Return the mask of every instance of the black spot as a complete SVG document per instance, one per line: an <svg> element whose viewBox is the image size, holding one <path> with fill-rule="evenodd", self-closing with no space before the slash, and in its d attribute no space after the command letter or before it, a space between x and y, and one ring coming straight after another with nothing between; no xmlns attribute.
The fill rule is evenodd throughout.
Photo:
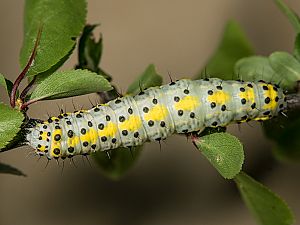
<svg viewBox="0 0 300 225"><path fill-rule="evenodd" d="M144 113L148 113L149 112L149 108L148 107L144 107L143 110Z"/></svg>
<svg viewBox="0 0 300 225"><path fill-rule="evenodd" d="M158 102L158 100L154 98L152 101L153 104L157 104Z"/></svg>
<svg viewBox="0 0 300 225"><path fill-rule="evenodd" d="M72 138L74 134L75 133L71 130L69 130L67 134L69 138Z"/></svg>
<svg viewBox="0 0 300 225"><path fill-rule="evenodd" d="M222 90L223 89L222 86L219 85L215 87L219 90Z"/></svg>
<svg viewBox="0 0 300 225"><path fill-rule="evenodd" d="M117 104L121 103L121 101L122 100L118 99L114 102Z"/></svg>
<svg viewBox="0 0 300 225"><path fill-rule="evenodd" d="M59 122L59 118L58 120L56 117L55 122Z"/></svg>
<svg viewBox="0 0 300 225"><path fill-rule="evenodd" d="M263 90L269 90L268 86L264 85L263 88Z"/></svg>
<svg viewBox="0 0 300 225"><path fill-rule="evenodd" d="M109 115L106 115L106 121L110 121L110 119L111 119Z"/></svg>
<svg viewBox="0 0 300 225"><path fill-rule="evenodd" d="M183 115L183 110L178 110L178 115L181 116Z"/></svg>
<svg viewBox="0 0 300 225"><path fill-rule="evenodd" d="M80 114L76 114L76 118L82 118L82 115Z"/></svg>
<svg viewBox="0 0 300 225"><path fill-rule="evenodd" d="M174 83L173 81L169 84L170 86L175 85L175 81Z"/></svg>
<svg viewBox="0 0 300 225"><path fill-rule="evenodd" d="M190 118L195 118L195 113L193 112L190 113Z"/></svg>
<svg viewBox="0 0 300 225"><path fill-rule="evenodd" d="M46 140L48 143L50 141L48 137Z"/></svg>
<svg viewBox="0 0 300 225"><path fill-rule="evenodd" d="M127 136L128 135L128 131L126 130L122 130L122 135Z"/></svg>
<svg viewBox="0 0 300 225"><path fill-rule="evenodd" d="M88 121L88 126L90 127L94 126L93 125L91 121Z"/></svg>
<svg viewBox="0 0 300 225"><path fill-rule="evenodd" d="M101 139L102 142L106 142L107 141L107 137L106 136L102 136Z"/></svg>
<svg viewBox="0 0 300 225"><path fill-rule="evenodd" d="M92 145L91 146L92 149L96 149L96 144L94 144Z"/></svg>
<svg viewBox="0 0 300 225"><path fill-rule="evenodd" d="M184 94L189 94L189 90L187 89L185 89L184 92Z"/></svg>
<svg viewBox="0 0 300 225"><path fill-rule="evenodd" d="M266 111L262 114L267 115L271 114L270 113L270 111Z"/></svg>
<svg viewBox="0 0 300 225"><path fill-rule="evenodd" d="M86 134L86 129L84 128L81 129L81 134Z"/></svg>
<svg viewBox="0 0 300 225"><path fill-rule="evenodd" d="M253 103L251 106L252 109L255 109L256 105L256 103Z"/></svg>
<svg viewBox="0 0 300 225"><path fill-rule="evenodd" d="M160 124L161 127L165 127L165 125L166 125L164 121L161 121Z"/></svg>
<svg viewBox="0 0 300 225"><path fill-rule="evenodd" d="M48 150L43 151L46 153L48 153ZM48 148L48 146L45 147Z"/></svg>
<svg viewBox="0 0 300 225"><path fill-rule="evenodd" d="M158 141L161 141L161 138L157 138L154 140Z"/></svg>
<svg viewBox="0 0 300 225"><path fill-rule="evenodd" d="M94 112L99 112L100 110L97 106L95 109L94 107Z"/></svg>
<svg viewBox="0 0 300 225"><path fill-rule="evenodd" d="M39 140L42 140L42 137L40 135Z"/></svg>
<svg viewBox="0 0 300 225"><path fill-rule="evenodd" d="M279 101L279 97L277 95L275 98L275 102L278 102Z"/></svg>
<svg viewBox="0 0 300 225"><path fill-rule="evenodd" d="M209 78L205 78L202 80L206 81L209 81Z"/></svg>
<svg viewBox="0 0 300 225"><path fill-rule="evenodd" d="M250 88L253 88L253 85L249 83L249 84L246 85Z"/></svg>
<svg viewBox="0 0 300 225"><path fill-rule="evenodd" d="M59 141L61 139L61 135L60 134L56 134L54 137L55 142L56 141Z"/></svg>
<svg viewBox="0 0 300 225"><path fill-rule="evenodd" d="M125 121L125 117L124 116L120 116L119 119L120 122L124 122Z"/></svg>
<svg viewBox="0 0 300 225"><path fill-rule="evenodd" d="M43 133L43 131L38 132L40 133L41 136Z"/></svg>
<svg viewBox="0 0 300 225"><path fill-rule="evenodd" d="M134 135L135 138L138 138L139 136L139 132L135 132Z"/></svg>
<svg viewBox="0 0 300 225"><path fill-rule="evenodd" d="M60 153L60 149L59 148L55 148L53 151L53 152L55 155L59 155Z"/></svg>
<svg viewBox="0 0 300 225"><path fill-rule="evenodd" d="M214 102L211 103L211 108L215 108L216 107L216 103Z"/></svg>
<svg viewBox="0 0 300 225"><path fill-rule="evenodd" d="M279 107L282 108L285 106L282 104L280 104Z"/></svg>
<svg viewBox="0 0 300 225"><path fill-rule="evenodd" d="M246 115L244 116L243 117L242 115L241 120L245 120L249 117Z"/></svg>
<svg viewBox="0 0 300 225"><path fill-rule="evenodd" d="M187 133L188 131L188 129L186 129L182 130L183 133Z"/></svg>
<svg viewBox="0 0 300 225"><path fill-rule="evenodd" d="M86 141L84 143L83 141L83 146L86 147L90 144Z"/></svg>
<svg viewBox="0 0 300 225"><path fill-rule="evenodd" d="M265 81L264 80L260 80L257 82L265 83Z"/></svg>
<svg viewBox="0 0 300 225"><path fill-rule="evenodd" d="M66 121L67 124L70 125L72 124L71 121Z"/></svg>
<svg viewBox="0 0 300 225"><path fill-rule="evenodd" d="M241 103L244 104L246 104L246 99L244 97L242 100L241 98Z"/></svg>
<svg viewBox="0 0 300 225"><path fill-rule="evenodd" d="M217 123L216 121L212 123L212 126L217 126L218 125L218 121Z"/></svg>
<svg viewBox="0 0 300 225"><path fill-rule="evenodd" d="M55 125L55 129L61 129L61 127L57 125L56 127Z"/></svg>
<svg viewBox="0 0 300 225"><path fill-rule="evenodd" d="M177 96L175 96L174 99L175 102L179 102L180 100L181 99Z"/></svg>
<svg viewBox="0 0 300 225"><path fill-rule="evenodd" d="M68 152L73 153L75 149L73 148L75 147L68 147Z"/></svg>
<svg viewBox="0 0 300 225"><path fill-rule="evenodd" d="M225 111L226 109L226 105L222 105L221 107L221 111Z"/></svg>
<svg viewBox="0 0 300 225"><path fill-rule="evenodd" d="M116 143L117 139L116 138L112 138L111 142L112 140L112 143Z"/></svg>
<svg viewBox="0 0 300 225"><path fill-rule="evenodd" d="M51 136L51 133L49 132L47 132L47 136Z"/></svg>
<svg viewBox="0 0 300 225"><path fill-rule="evenodd" d="M278 91L277 87L273 86L273 90L277 92Z"/></svg>
<svg viewBox="0 0 300 225"><path fill-rule="evenodd" d="M98 126L99 131L100 130L103 130L104 128L104 124L100 123Z"/></svg>
<svg viewBox="0 0 300 225"><path fill-rule="evenodd" d="M64 112L63 116L66 117L69 115L65 113Z"/></svg>
<svg viewBox="0 0 300 225"><path fill-rule="evenodd" d="M61 119L63 118L63 115L59 115L58 118Z"/></svg>
<svg viewBox="0 0 300 225"><path fill-rule="evenodd" d="M241 87L240 90L241 92L245 92L245 88Z"/></svg>
<svg viewBox="0 0 300 225"><path fill-rule="evenodd" d="M284 102L288 101L287 100L286 96L285 98L284 96Z"/></svg>
<svg viewBox="0 0 300 225"><path fill-rule="evenodd" d="M148 124L151 128L154 124L154 121L153 120L150 120L149 119Z"/></svg>
<svg viewBox="0 0 300 225"><path fill-rule="evenodd" d="M128 113L130 114L134 113L133 112L132 108L128 108Z"/></svg>
<svg viewBox="0 0 300 225"><path fill-rule="evenodd" d="M39 143L37 147L40 148L42 147Z"/></svg>
<svg viewBox="0 0 300 225"><path fill-rule="evenodd" d="M43 128L46 129L47 129L47 125L43 125Z"/></svg>
<svg viewBox="0 0 300 225"><path fill-rule="evenodd" d="M213 95L213 91L211 90L210 89L207 93L209 94L207 95Z"/></svg>
<svg viewBox="0 0 300 225"><path fill-rule="evenodd" d="M48 121L48 123L52 123L54 121L50 118L46 121Z"/></svg>
<svg viewBox="0 0 300 225"><path fill-rule="evenodd" d="M143 95L145 93L142 91L137 95Z"/></svg>
<svg viewBox="0 0 300 225"><path fill-rule="evenodd" d="M268 104L269 104L271 100L268 96L266 99L265 97L265 103Z"/></svg>

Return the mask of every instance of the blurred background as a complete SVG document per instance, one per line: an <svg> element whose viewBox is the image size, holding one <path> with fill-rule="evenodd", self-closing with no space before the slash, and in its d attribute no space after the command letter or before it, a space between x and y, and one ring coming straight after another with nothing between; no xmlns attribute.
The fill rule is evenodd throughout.
<svg viewBox="0 0 300 225"><path fill-rule="evenodd" d="M118 182L112 181L103 176L94 163L90 166L79 157L75 158L76 168L67 161L61 175L61 168L53 160L45 169L46 159L37 160L38 157L26 157L31 150L28 146L0 154L0 161L15 166L27 174L27 178L9 175L0 175L0 224L28 225L37 224L49 225L56 224L103 224L107 225L190 224L257 224L242 202L233 182L224 180L192 144L183 137L173 136L162 143L161 152L158 143L150 143L146 145L136 165ZM194 76L205 64L218 45L225 24L228 19L235 19L241 24L256 50L258 54L267 55L275 50L292 51L295 35L290 24L277 8L271 0L200 0L173 1L163 0L150 1L140 0L117 1L91 0L88 3L88 23L101 23L98 33L102 32L104 37L104 52L102 58L101 67L114 77L114 84L124 93L131 82L151 63L155 64L158 72L164 76L165 82L169 82L168 73L175 79ZM246 158L244 169L284 198L294 211L296 218L300 218L299 191L300 187L299 172L300 166L296 164L285 164L274 161L271 151L274 144L265 138L258 123L240 126L233 125L229 126L229 132L235 135L244 143ZM1 0L0 5L0 71L11 80L15 79L20 71L18 59L22 41L22 21L24 1ZM29 110L29 115L34 118L46 119L48 114L57 115L61 107L73 112L72 99L35 103ZM87 108L91 106L87 96L72 98L78 108ZM64 66L63 69L72 68L76 64L76 52ZM286 0L296 12L300 13L300 1ZM98 99L97 95L88 95L93 102ZM2 89L1 101L8 102Z"/></svg>

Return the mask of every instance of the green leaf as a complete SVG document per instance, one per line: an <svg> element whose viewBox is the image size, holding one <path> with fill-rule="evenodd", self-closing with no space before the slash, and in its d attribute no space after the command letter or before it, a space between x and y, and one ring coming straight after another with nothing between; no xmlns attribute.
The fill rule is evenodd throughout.
<svg viewBox="0 0 300 225"><path fill-rule="evenodd" d="M231 179L240 172L244 160L244 156L243 147L239 140L235 137L227 133L213 133L213 134L201 137L195 141L196 145L202 153L218 171L223 177L227 179Z"/></svg>
<svg viewBox="0 0 300 225"><path fill-rule="evenodd" d="M0 149L4 148L16 135L19 131L22 124L22 122L24 118L23 114L19 111L15 109L13 109L7 106L2 103L0 103Z"/></svg>
<svg viewBox="0 0 300 225"><path fill-rule="evenodd" d="M10 95L13 85L13 83L9 80L5 78L3 74L0 73L0 85L3 86L8 94L9 95Z"/></svg>
<svg viewBox="0 0 300 225"><path fill-rule="evenodd" d="M131 151L127 148L123 148L121 147L110 151L109 156L104 152L103 151L99 151L94 154L93 153L93 158L97 164L100 168L102 173L111 179L116 180L118 180L133 166L137 159L142 149L142 145L137 147L132 147Z"/></svg>
<svg viewBox="0 0 300 225"><path fill-rule="evenodd" d="M22 176L26 176L25 174L18 169L15 168L11 166L6 164L0 163L0 173L4 173L16 175Z"/></svg>
<svg viewBox="0 0 300 225"><path fill-rule="evenodd" d="M200 79L205 71L209 76L218 77L225 80L234 79L234 64L241 58L249 56L253 54L253 50L243 31L240 27L238 23L234 21L229 21L226 26L223 35L222 39L217 49L206 65L205 69L204 69L195 77Z"/></svg>
<svg viewBox="0 0 300 225"><path fill-rule="evenodd" d="M299 62L300 60L300 33L298 33L295 39L294 46L294 52L293 52L295 57Z"/></svg>
<svg viewBox="0 0 300 225"><path fill-rule="evenodd" d="M269 190L269 189L246 174L242 172L236 176L235 181L244 201L249 209L250 209L255 216L259 223L263 225L291 225L294 221L292 213L284 201L278 196Z"/></svg>
<svg viewBox="0 0 300 225"><path fill-rule="evenodd" d="M30 98L31 101L35 101L44 99L45 100L63 98L81 95L102 91L107 91L112 89L110 83L104 78L102 76L90 71L86 70L69 70L71 71L56 72L51 75L47 77L42 81L37 86L33 91Z"/></svg>
<svg viewBox="0 0 300 225"><path fill-rule="evenodd" d="M162 83L162 77L156 72L155 67L153 64L150 64L142 74L130 85L127 91L127 93L132 94L134 95L139 93L141 90L151 87L156 86L160 86Z"/></svg>
<svg viewBox="0 0 300 225"><path fill-rule="evenodd" d="M294 29L297 33L300 32L300 21L298 15L291 9L281 0L274 0L279 9L281 10L283 14L285 14L294 28Z"/></svg>
<svg viewBox="0 0 300 225"><path fill-rule="evenodd" d="M276 122L272 121L264 121L264 131L266 136L276 142L277 146L273 150L273 152L277 158L283 161L296 162L300 162L300 138L299 140L300 132L299 128L300 124L299 111L290 111L287 118L283 116L279 117Z"/></svg>
<svg viewBox="0 0 300 225"><path fill-rule="evenodd" d="M44 72L54 67L58 63L62 64L61 61L64 57L65 61L67 56L76 43L76 38L80 33L85 23L86 11L86 1L82 0L26 0L24 16L25 20L24 27L24 38L20 56L20 63L22 68L24 68L32 52L39 28L42 27L42 33L34 63L29 71L28 76L33 76Z"/></svg>
<svg viewBox="0 0 300 225"><path fill-rule="evenodd" d="M275 72L270 65L268 57L260 56L252 56L244 58L243 58L237 61L234 68L236 74L240 74L241 79L243 80L250 81L254 81L263 80L267 82L271 82L278 83L280 82L279 77Z"/></svg>
<svg viewBox="0 0 300 225"><path fill-rule="evenodd" d="M286 88L292 88L296 85L296 81L300 80L300 62L298 62L296 58L293 57L293 56L286 52L273 52L269 57L269 61L272 68L278 75L280 80L280 86Z"/></svg>

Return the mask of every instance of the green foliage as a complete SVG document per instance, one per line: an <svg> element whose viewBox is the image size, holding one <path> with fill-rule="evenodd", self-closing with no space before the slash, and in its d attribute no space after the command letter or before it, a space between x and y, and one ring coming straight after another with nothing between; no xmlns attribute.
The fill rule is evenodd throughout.
<svg viewBox="0 0 300 225"><path fill-rule="evenodd" d="M227 133L215 133L213 134L204 136L198 139L195 143L196 145L202 153L224 178L231 179L240 172L244 160L244 156L243 147L239 140L235 137Z"/></svg>
<svg viewBox="0 0 300 225"><path fill-rule="evenodd" d="M141 90L154 86L160 86L162 83L162 77L156 72L155 67L153 64L150 64L142 74L128 87L127 93L134 94L132 95L138 94Z"/></svg>
<svg viewBox="0 0 300 225"><path fill-rule="evenodd" d="M112 150L108 155L104 152L103 151L99 151L94 154L93 153L93 158L97 164L100 168L102 173L111 179L116 180L118 180L123 177L124 174L135 164L142 149L142 145L137 147L133 147L130 151L128 148L122 148L122 147Z"/></svg>
<svg viewBox="0 0 300 225"><path fill-rule="evenodd" d="M0 116L1 114L0 121L0 149L4 148L16 135L20 130L21 125L24 118L23 114L19 111L11 108L7 106L2 103L0 103Z"/></svg>
<svg viewBox="0 0 300 225"><path fill-rule="evenodd" d="M291 9L281 0L274 0L274 1L278 7L282 12L282 13L286 15L286 17L287 17L294 28L294 29L298 34L300 31L300 20L298 15Z"/></svg>
<svg viewBox="0 0 300 225"><path fill-rule="evenodd" d="M296 39L295 37L294 48L294 52L293 52L295 57L299 62L300 60L300 34L297 34Z"/></svg>
<svg viewBox="0 0 300 225"><path fill-rule="evenodd" d="M218 48L208 62L205 67L195 78L202 78L203 73L207 73L210 77L218 77L225 80L229 80L234 78L234 64L241 58L249 56L253 54L253 50L251 46L244 33L237 22L233 21L229 21L226 26L224 31L223 36Z"/></svg>
<svg viewBox="0 0 300 225"><path fill-rule="evenodd" d="M43 80L34 90L30 98L31 101L64 98L74 96L82 95L99 91L107 91L112 89L110 83L103 77L93 72L86 70L69 70L71 71L56 72L52 74Z"/></svg>
<svg viewBox="0 0 300 225"><path fill-rule="evenodd" d="M26 176L25 174L18 169L6 164L4 164L0 162L0 173L4 173L16 175L22 176Z"/></svg>
<svg viewBox="0 0 300 225"><path fill-rule="evenodd" d="M42 27L42 34L34 64L32 66L27 76L31 76L45 72L52 68L57 64L62 64L62 59L66 60L66 57L74 47L76 42L76 38L80 33L85 23L86 11L86 2L83 0L67 0L63 1L59 0L27 0L25 6L24 38L23 45L20 56L21 67L24 68L31 54L37 35L38 30Z"/></svg>
<svg viewBox="0 0 300 225"><path fill-rule="evenodd" d="M246 204L255 216L258 222L263 225L291 225L294 221L292 213L284 201L272 192L269 189L246 174L242 172L237 175L234 179L241 194Z"/></svg>
<svg viewBox="0 0 300 225"><path fill-rule="evenodd" d="M4 87L8 95L10 95L13 85L13 83L9 80L5 78L3 74L0 73L0 85Z"/></svg>

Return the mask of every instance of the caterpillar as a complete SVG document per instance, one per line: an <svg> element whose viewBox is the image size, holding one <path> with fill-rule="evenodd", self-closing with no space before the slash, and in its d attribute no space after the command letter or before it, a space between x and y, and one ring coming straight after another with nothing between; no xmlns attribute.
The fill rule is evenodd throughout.
<svg viewBox="0 0 300 225"><path fill-rule="evenodd" d="M174 133L187 133L202 130L207 127L224 127L231 123L240 123L252 120L262 121L272 118L285 111L287 107L286 98L283 91L279 86L261 81L255 82L233 81L226 81L215 78L195 80L184 79L157 87L152 87L134 96L126 96L117 98L105 104L100 104L88 110L75 111L74 113L63 113L56 117L51 117L45 121L36 120L33 126L27 128L26 140L35 150L37 154L52 159L71 157L77 155L86 155L98 151L105 151L121 147L129 147L141 145L147 141L159 141L166 138Z"/></svg>

